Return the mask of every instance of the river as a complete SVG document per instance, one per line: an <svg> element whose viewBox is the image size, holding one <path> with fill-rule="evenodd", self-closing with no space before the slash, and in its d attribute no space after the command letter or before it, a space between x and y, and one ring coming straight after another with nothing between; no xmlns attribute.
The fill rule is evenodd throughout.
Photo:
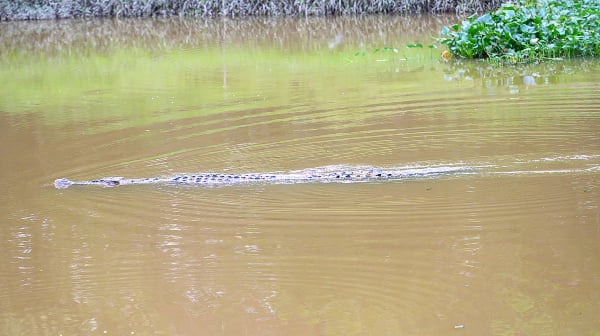
<svg viewBox="0 0 600 336"><path fill-rule="evenodd" d="M440 59L441 46L430 47L431 36L458 18L365 16L344 18L205 20L186 19L78 20L0 23L0 224L0 335L597 335L600 331L600 65L597 60L553 61L537 65L496 67L485 63ZM368 169L428 171L450 166L447 174L412 174L396 179L293 181L198 185L156 184L54 188L54 179L91 180L107 177L144 178L200 173L279 174Z"/></svg>

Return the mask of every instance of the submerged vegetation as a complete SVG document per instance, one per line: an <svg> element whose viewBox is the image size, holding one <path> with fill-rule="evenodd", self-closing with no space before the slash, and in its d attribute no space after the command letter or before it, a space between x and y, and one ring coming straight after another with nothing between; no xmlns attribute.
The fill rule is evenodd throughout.
<svg viewBox="0 0 600 336"><path fill-rule="evenodd" d="M144 17L167 16L222 17L263 16L308 16L374 14L440 13L445 12L468 13L489 11L499 6L502 0L486 0L482 1L470 0L340 0L336 1L306 0L0 0L0 20L27 20L73 18L102 17Z"/></svg>
<svg viewBox="0 0 600 336"><path fill-rule="evenodd" d="M452 54L464 58L486 58L514 63L535 60L595 56L600 56L600 0L518 0L514 2L502 4L498 10L478 17L473 15L463 22L443 29L441 34L445 36L440 42L447 45Z"/></svg>

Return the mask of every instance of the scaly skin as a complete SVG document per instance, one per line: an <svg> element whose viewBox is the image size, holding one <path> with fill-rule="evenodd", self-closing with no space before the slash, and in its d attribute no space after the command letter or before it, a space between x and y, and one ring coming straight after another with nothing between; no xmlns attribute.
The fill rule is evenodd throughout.
<svg viewBox="0 0 600 336"><path fill-rule="evenodd" d="M309 182L331 182L340 181L353 182L383 179L397 179L409 177L428 176L468 171L470 167L452 167L446 167L403 169L398 170L386 169L361 169L332 171L317 169L303 173L260 173L238 174L206 173L177 175L172 177L160 178L156 177L150 178L129 179L121 177L106 177L101 179L85 181L73 181L63 178L55 180L54 184L57 189L64 189L74 185L97 185L105 187L111 187L125 185L158 184L208 185L225 185L255 182L290 183Z"/></svg>

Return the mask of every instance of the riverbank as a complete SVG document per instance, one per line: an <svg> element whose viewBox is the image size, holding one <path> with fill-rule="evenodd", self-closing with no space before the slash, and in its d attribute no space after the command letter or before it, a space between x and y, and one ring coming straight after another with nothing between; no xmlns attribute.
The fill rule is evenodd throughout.
<svg viewBox="0 0 600 336"><path fill-rule="evenodd" d="M309 0L57 0L0 0L0 21L57 19L103 17L153 17L180 16L205 17L285 16L322 16L345 15L383 14L442 13L479 13L492 10L499 7L501 0L487 0L483 1L467 0L354 0L329 1Z"/></svg>

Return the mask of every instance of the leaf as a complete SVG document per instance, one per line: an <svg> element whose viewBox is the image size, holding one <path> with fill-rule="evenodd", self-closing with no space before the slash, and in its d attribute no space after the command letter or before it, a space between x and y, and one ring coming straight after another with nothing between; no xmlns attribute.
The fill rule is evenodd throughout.
<svg viewBox="0 0 600 336"><path fill-rule="evenodd" d="M492 16L488 13L480 17L476 20L475 19L475 23L481 23L486 24L492 22L493 22Z"/></svg>
<svg viewBox="0 0 600 336"><path fill-rule="evenodd" d="M527 33L535 33L535 28L531 26L523 24L520 28L522 32Z"/></svg>

